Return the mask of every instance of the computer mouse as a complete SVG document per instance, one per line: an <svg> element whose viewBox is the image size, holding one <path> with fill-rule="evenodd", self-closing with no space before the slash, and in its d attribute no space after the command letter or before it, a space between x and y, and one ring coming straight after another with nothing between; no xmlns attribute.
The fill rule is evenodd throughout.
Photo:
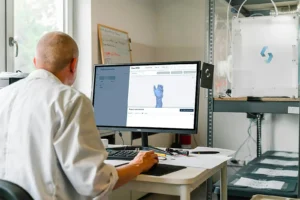
<svg viewBox="0 0 300 200"><path fill-rule="evenodd" d="M152 171L157 167L158 163L157 163L153 165L148 171Z"/></svg>
<svg viewBox="0 0 300 200"><path fill-rule="evenodd" d="M159 164L154 164L149 170L142 173L142 174L149 175L153 175L153 173L156 174L157 170L157 165Z"/></svg>
<svg viewBox="0 0 300 200"><path fill-rule="evenodd" d="M151 170L155 169L157 167L158 163L154 164L150 169Z"/></svg>

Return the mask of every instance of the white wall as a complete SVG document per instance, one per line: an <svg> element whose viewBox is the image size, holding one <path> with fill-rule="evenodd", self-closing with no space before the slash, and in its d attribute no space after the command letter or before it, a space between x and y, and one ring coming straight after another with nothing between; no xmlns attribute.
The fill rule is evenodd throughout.
<svg viewBox="0 0 300 200"><path fill-rule="evenodd" d="M273 129L275 137L274 136L273 143L275 148L279 150L291 151L298 152L299 131L299 116L297 115L274 115L272 116L273 122L272 129Z"/></svg>
<svg viewBox="0 0 300 200"><path fill-rule="evenodd" d="M166 61L173 60L181 60L204 59L205 45L205 35L202 33L205 33L205 1L197 0L188 0L184 1L180 0L156 0L157 19L157 51L156 55L158 60Z"/></svg>
<svg viewBox="0 0 300 200"><path fill-rule="evenodd" d="M204 0L162 0L156 0L156 7L157 15L156 13L157 27L157 37L156 60L159 61L172 61L195 60L199 60L204 61L205 55L205 20L206 6ZM199 134L194 136L198 144L206 145L206 130L207 102L205 90L201 88L200 95L199 126Z"/></svg>

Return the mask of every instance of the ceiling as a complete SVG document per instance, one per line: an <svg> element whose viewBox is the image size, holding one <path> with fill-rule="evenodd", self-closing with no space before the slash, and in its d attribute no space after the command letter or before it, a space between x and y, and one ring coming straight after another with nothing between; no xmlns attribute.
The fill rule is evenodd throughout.
<svg viewBox="0 0 300 200"><path fill-rule="evenodd" d="M260 13L264 15L268 15L270 14L270 10L274 10L273 3L272 5L271 0L248 0L244 5L241 11L242 14L246 16L249 16L256 13ZM295 10L299 1L300 0L273 0L276 4L277 7L279 11L282 10L282 11ZM237 10L238 10L240 6L244 1L245 0L232 0L231 3L232 6ZM230 2L230 0L225 0L228 2Z"/></svg>

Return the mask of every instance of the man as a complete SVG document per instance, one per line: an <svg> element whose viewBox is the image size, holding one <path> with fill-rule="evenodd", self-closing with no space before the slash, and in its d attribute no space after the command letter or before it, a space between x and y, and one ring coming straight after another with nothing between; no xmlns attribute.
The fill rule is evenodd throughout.
<svg viewBox="0 0 300 200"><path fill-rule="evenodd" d="M34 63L37 69L26 78L0 90L0 178L17 184L26 190L35 200L50 200L105 199L111 190L115 189L133 179L141 173L150 169L158 160L156 155L152 152L143 152L127 165L116 168L104 163L107 153L100 139L95 123L92 105L88 98L76 90L70 87L75 81L79 51L76 43L69 35L59 32L52 32L43 36L38 43Z"/></svg>

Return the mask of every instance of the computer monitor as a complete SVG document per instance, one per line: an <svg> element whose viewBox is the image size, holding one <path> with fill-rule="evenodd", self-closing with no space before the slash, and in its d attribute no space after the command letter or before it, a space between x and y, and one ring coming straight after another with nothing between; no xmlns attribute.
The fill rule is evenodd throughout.
<svg viewBox="0 0 300 200"><path fill-rule="evenodd" d="M95 65L93 89L93 102L96 124L99 129L103 130L128 131L146 133L161 133L196 134L198 127L198 117L199 97L200 83L201 61L186 61L184 62L146 63L123 64L107 65Z"/></svg>

